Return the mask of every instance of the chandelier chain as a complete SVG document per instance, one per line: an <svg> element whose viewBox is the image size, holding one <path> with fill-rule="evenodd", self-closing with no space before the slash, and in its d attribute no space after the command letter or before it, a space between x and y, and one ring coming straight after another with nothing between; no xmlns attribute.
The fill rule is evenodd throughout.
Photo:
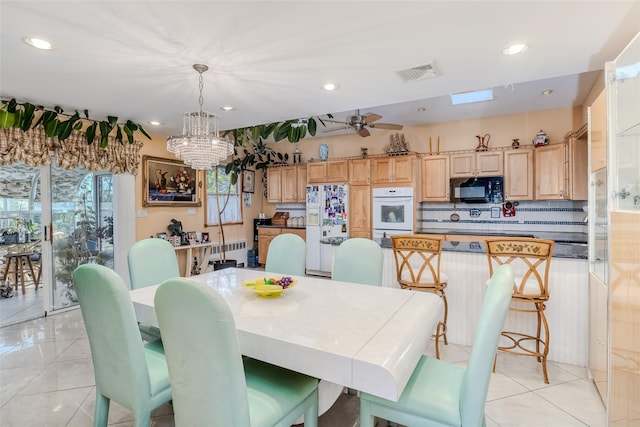
<svg viewBox="0 0 640 427"><path fill-rule="evenodd" d="M203 112L203 86L204 88L203 76L202 71L199 71L199 98L200 114L204 113Z"/></svg>

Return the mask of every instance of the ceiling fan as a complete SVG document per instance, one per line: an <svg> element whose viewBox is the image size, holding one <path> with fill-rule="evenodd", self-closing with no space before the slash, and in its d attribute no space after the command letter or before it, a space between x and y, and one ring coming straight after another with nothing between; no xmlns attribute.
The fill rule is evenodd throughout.
<svg viewBox="0 0 640 427"><path fill-rule="evenodd" d="M328 119L324 119L325 122L344 124L344 127L327 130L323 132L330 132L345 129L353 128L360 136L365 137L370 135L368 128L373 128L397 130L401 130L404 125L385 123L375 123L383 117L374 113L367 113L363 115L360 115L360 110L355 110L355 114L346 118L346 122Z"/></svg>

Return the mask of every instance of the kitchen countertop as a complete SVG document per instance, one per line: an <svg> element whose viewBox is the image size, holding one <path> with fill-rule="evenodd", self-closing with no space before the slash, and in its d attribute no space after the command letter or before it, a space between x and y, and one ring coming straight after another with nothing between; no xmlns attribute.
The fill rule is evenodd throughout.
<svg viewBox="0 0 640 427"><path fill-rule="evenodd" d="M257 225L257 228L273 228L292 229L297 229L306 230L306 226L294 226L276 225Z"/></svg>
<svg viewBox="0 0 640 427"><path fill-rule="evenodd" d="M553 240L557 243L582 243L586 244L588 240L588 233L570 232L558 232L536 231L527 232L523 231L493 231L455 229L451 230L447 229L431 228L418 229L417 234L438 234L461 235L470 235L493 236L499 237L503 236L532 237L544 239Z"/></svg>
<svg viewBox="0 0 640 427"><path fill-rule="evenodd" d="M495 232L491 233L477 232L468 232L444 233L442 229L435 233L432 229L426 233L423 228L416 234L446 234L494 236L511 236L543 238L555 241L553 256L557 258L588 259L588 249L585 233L538 232L529 233L515 232ZM484 243L480 242L467 242L443 241L443 251L456 252L481 253L486 254ZM331 238L320 239L320 243L325 244L338 245L346 239L342 237L333 237ZM391 248L391 242L389 238L373 239L384 248Z"/></svg>

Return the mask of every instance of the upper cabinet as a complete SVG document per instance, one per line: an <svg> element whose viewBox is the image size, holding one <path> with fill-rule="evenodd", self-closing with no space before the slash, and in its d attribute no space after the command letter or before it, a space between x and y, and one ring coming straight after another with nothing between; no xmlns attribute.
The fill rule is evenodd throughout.
<svg viewBox="0 0 640 427"><path fill-rule="evenodd" d="M504 196L505 200L534 200L534 195L533 148L521 148L514 150L508 150L504 152Z"/></svg>
<svg viewBox="0 0 640 427"><path fill-rule="evenodd" d="M450 200L449 194L450 190L449 179L449 156L442 155L436 156L426 156L421 158L421 201L429 201L436 202L440 201L447 202Z"/></svg>
<svg viewBox="0 0 640 427"><path fill-rule="evenodd" d="M373 185L403 184L409 184L413 183L414 177L414 155L407 155L391 157L377 158L372 160L371 176Z"/></svg>
<svg viewBox="0 0 640 427"><path fill-rule="evenodd" d="M339 183L344 183L348 181L348 162L345 160L338 160L334 161L313 162L307 164L307 183L330 183L334 182Z"/></svg>
<svg viewBox="0 0 640 427"><path fill-rule="evenodd" d="M588 146L585 137L586 133L577 132L562 143L534 148L535 166L535 200L587 200L588 178Z"/></svg>
<svg viewBox="0 0 640 427"><path fill-rule="evenodd" d="M306 195L306 166L288 166L284 167L267 168L267 203L289 203L304 202Z"/></svg>
<svg viewBox="0 0 640 427"><path fill-rule="evenodd" d="M349 174L349 185L369 185L371 180L370 178L371 166L371 161L368 159L354 159L348 161Z"/></svg>
<svg viewBox="0 0 640 427"><path fill-rule="evenodd" d="M607 156L606 158L606 99L605 90L601 93L589 108L589 141L591 153L591 172L606 167Z"/></svg>
<svg viewBox="0 0 640 427"><path fill-rule="evenodd" d="M482 176L498 176L503 175L503 151L483 151L481 152L458 153L450 155L450 168L451 178Z"/></svg>

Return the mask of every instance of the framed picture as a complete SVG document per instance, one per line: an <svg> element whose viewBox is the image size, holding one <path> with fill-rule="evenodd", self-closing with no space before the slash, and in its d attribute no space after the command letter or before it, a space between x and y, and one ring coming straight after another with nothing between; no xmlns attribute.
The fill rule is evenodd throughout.
<svg viewBox="0 0 640 427"><path fill-rule="evenodd" d="M168 236L167 233L163 232L159 232L157 233L156 234L157 238L163 239L164 240L168 240Z"/></svg>
<svg viewBox="0 0 640 427"><path fill-rule="evenodd" d="M202 232L201 235L201 242L204 243L208 243L210 241L209 232Z"/></svg>
<svg viewBox="0 0 640 427"><path fill-rule="evenodd" d="M197 207L201 206L201 184L197 182L197 171L186 165L181 161L147 156L143 156L143 198L142 203L143 207L164 206L182 206Z"/></svg>
<svg viewBox="0 0 640 427"><path fill-rule="evenodd" d="M242 188L242 192L247 193L254 193L255 189L255 172L251 170L245 170L243 173Z"/></svg>

